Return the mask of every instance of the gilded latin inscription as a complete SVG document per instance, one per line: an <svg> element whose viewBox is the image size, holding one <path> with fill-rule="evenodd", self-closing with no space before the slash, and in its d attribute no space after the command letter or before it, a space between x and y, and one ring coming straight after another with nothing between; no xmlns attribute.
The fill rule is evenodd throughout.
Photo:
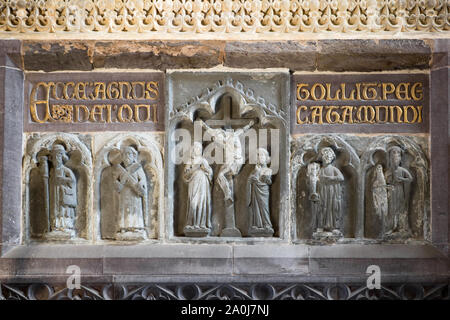
<svg viewBox="0 0 450 320"><path fill-rule="evenodd" d="M61 122L68 123L125 123L158 122L157 113L157 103L150 103L159 99L160 94L158 81L128 81L94 82L85 81L75 82L39 82L34 85L31 91L29 108L32 122L41 123Z"/></svg>
<svg viewBox="0 0 450 320"><path fill-rule="evenodd" d="M424 86L422 82L402 82L398 83L388 82L362 82L353 84L345 83L336 84L326 83L296 83L296 99L299 104L296 110L296 123L301 125L306 124L366 124L389 123L402 123L406 124L423 123L423 106L424 94L423 90ZM318 104L319 101L331 101L333 105ZM316 105L305 105L307 101L314 101ZM343 105L334 105L339 102Z"/></svg>

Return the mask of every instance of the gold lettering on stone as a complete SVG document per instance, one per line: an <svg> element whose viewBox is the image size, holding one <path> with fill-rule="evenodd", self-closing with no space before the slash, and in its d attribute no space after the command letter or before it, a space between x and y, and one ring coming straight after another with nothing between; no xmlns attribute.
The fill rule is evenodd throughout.
<svg viewBox="0 0 450 320"><path fill-rule="evenodd" d="M34 84L30 93L29 106L31 121L37 123L62 122L67 123L112 123L116 122L133 123L158 122L157 115L157 104L151 104L147 102L159 100L159 81L116 81L106 82L102 81L50 82L39 82Z"/></svg>

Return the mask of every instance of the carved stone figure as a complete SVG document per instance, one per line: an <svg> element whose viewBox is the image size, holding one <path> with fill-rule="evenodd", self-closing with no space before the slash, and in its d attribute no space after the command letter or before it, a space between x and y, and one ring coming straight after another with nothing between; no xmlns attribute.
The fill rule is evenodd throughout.
<svg viewBox="0 0 450 320"><path fill-rule="evenodd" d="M113 169L112 174L114 183L113 187L118 194L118 202L117 207L118 213L117 230L116 239L121 240L139 240L146 239L144 212L146 211L147 201L147 179L140 163L137 162L138 151L131 146L124 146L120 151L120 156L121 162L115 161L113 165Z"/></svg>
<svg viewBox="0 0 450 320"><path fill-rule="evenodd" d="M163 170L163 163L161 155L161 141L157 135L132 133L124 134L117 134L109 133L105 138L105 143L98 151L96 157L96 181L94 209L99 214L97 238L102 239L128 241L141 241L151 238L156 238L158 231L158 218L161 213L163 197L163 186L162 182Z"/></svg>
<svg viewBox="0 0 450 320"><path fill-rule="evenodd" d="M412 182L413 178L410 172L401 166L402 152L401 148L397 146L394 146L388 149L388 168L385 174L387 186L388 214L385 223L385 228L386 232L385 236L390 237L407 237L410 233L410 229L408 221L409 191L409 183Z"/></svg>
<svg viewBox="0 0 450 320"><path fill-rule="evenodd" d="M48 239L70 239L75 235L74 228L75 212L77 205L77 184L75 176L72 170L63 164L69 159L63 145L59 144L55 144L52 148L51 153L51 159L52 167L49 174L49 182L46 181L46 173L48 169L46 166L45 157L39 157L40 167L43 173L44 185L44 197L46 197L45 206L49 208L50 232L44 236ZM46 188L45 184L48 184L49 189Z"/></svg>
<svg viewBox="0 0 450 320"><path fill-rule="evenodd" d="M194 142L190 163L185 166L183 178L188 185L188 208L186 224L184 228L184 232L186 236L197 237L207 236L211 230L211 184L213 176L213 172L207 161L202 155L202 144L199 142Z"/></svg>
<svg viewBox="0 0 450 320"><path fill-rule="evenodd" d="M378 217L380 222L382 220L382 234L386 233L385 232L386 222L388 211L388 202L387 187L382 165L378 164L375 169L372 185L372 197L375 213Z"/></svg>
<svg viewBox="0 0 450 320"><path fill-rule="evenodd" d="M239 173L245 160L242 156L242 149L240 137L253 126L255 122L252 119L249 124L242 128L234 130L230 128L222 129L216 129L210 128L207 124L202 121L201 124L206 129L206 133L214 138L214 141L223 147L225 155L225 163L220 168L216 180L218 184L223 192L226 210L225 223L224 229L222 231L221 236L234 237L239 237L242 235L235 225L234 206L234 188L233 177Z"/></svg>
<svg viewBox="0 0 450 320"><path fill-rule="evenodd" d="M247 203L250 209L249 212L250 215L248 232L249 236L260 237L271 237L274 233L270 217L270 210L269 201L272 171L272 170L266 166L270 163L270 157L268 151L262 148L258 148L258 161L253 171L250 175L247 185Z"/></svg>
<svg viewBox="0 0 450 320"><path fill-rule="evenodd" d="M77 239L89 239L90 235L89 228L91 215L88 214L91 204L92 156L89 148L90 142L90 137L86 135L62 133L51 133L47 134L34 134L27 137L27 146L23 161L25 181L23 203L25 217L24 221L27 232L24 236L24 243L35 239L57 241L69 241Z"/></svg>
<svg viewBox="0 0 450 320"><path fill-rule="evenodd" d="M320 169L318 179L317 178L317 167L311 167L310 184L317 183L318 193L312 192L309 199L313 202L313 213L315 216L316 230L313 234L313 238L335 237L337 238L342 237L342 233L340 227L342 200L342 195L341 184L344 180L344 176L338 168L333 165L336 156L333 150L329 147L324 147L320 152L323 164Z"/></svg>

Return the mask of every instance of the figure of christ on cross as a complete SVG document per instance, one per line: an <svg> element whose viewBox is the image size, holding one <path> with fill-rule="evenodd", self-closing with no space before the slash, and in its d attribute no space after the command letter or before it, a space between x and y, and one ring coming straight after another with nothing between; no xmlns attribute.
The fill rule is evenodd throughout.
<svg viewBox="0 0 450 320"><path fill-rule="evenodd" d="M224 228L220 235L224 237L241 237L241 232L235 227L234 188L234 184L233 179L240 171L246 159L242 156L242 147L240 137L244 134L255 124L255 120L245 119L231 119L231 102L227 105L223 105L224 113L223 119L219 120L207 120L208 124L199 119L203 128L206 130L206 134L210 135L223 149L225 158L224 164L220 168L216 180L224 194L224 202L226 211ZM242 125L248 123L244 128L232 129L232 125ZM223 126L224 128L220 128L214 129L209 126Z"/></svg>

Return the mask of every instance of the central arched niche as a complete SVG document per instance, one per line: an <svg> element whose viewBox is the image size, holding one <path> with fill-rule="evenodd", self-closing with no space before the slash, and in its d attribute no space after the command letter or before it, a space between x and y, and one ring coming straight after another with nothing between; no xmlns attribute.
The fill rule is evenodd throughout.
<svg viewBox="0 0 450 320"><path fill-rule="evenodd" d="M188 103L176 108L174 112L169 115L169 132L178 129L183 129L190 134L190 145L194 145L194 122L203 121L210 129L231 130L237 131L248 126L253 129L241 134L239 139L243 148L243 156L245 161L242 167L234 177L234 215L235 227L240 231L235 234L225 234L227 210L224 198L224 192L218 182L218 176L223 165L215 163L210 157L208 162L212 170L211 193L211 228L208 237L257 237L253 234L249 234L249 211L247 191L249 178L255 168L254 162L256 155L249 150L249 139L256 139L260 147L263 140L267 142L266 149L271 156L274 144L280 147L280 157L283 153L283 147L285 143L288 121L283 117L274 105L266 106L264 98L252 96L253 91L244 87L243 83L228 79L216 82L212 88L207 89L204 96L190 99ZM188 198L189 186L183 179L184 164L173 164L168 162L168 184L169 194L172 193L173 207L173 235L178 237L195 238L186 236L185 231L189 202ZM285 223L282 214L286 206L283 202L283 183L288 179L282 177L286 172L286 165L281 162L278 171L271 177L272 183L269 188L269 204L270 220L273 230L273 234L264 236L280 237L280 224ZM203 155L207 156L205 150L214 149L215 141L200 141L203 148ZM169 159L174 148L169 137L168 142ZM266 131L268 137L260 136L261 131ZM206 133L207 128L201 128L202 135ZM271 129L277 129L278 133L273 134ZM214 151L208 155L216 156Z"/></svg>

